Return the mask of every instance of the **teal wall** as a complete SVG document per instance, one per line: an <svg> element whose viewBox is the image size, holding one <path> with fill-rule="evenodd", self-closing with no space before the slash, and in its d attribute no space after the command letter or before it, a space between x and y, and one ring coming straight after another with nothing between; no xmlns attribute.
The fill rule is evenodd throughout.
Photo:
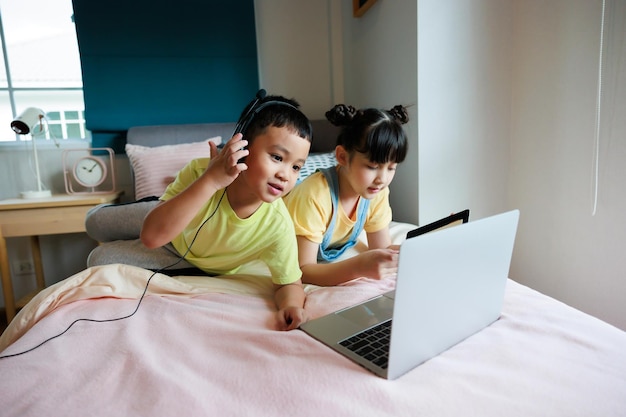
<svg viewBox="0 0 626 417"><path fill-rule="evenodd" d="M86 123L93 136L93 146L109 146L122 153L127 129L131 126L236 121L242 109L254 96L259 87L253 0L109 0L105 1L73 0L74 14L82 66Z"/></svg>

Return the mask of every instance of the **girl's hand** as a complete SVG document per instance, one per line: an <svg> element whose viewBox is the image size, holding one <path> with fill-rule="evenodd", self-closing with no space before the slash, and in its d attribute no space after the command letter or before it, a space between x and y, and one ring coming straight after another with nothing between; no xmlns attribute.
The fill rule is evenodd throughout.
<svg viewBox="0 0 626 417"><path fill-rule="evenodd" d="M219 152L217 146L214 142L209 142L210 150L210 160L209 165L201 178L209 178L217 189L222 189L231 184L239 175L243 171L247 169L247 165L239 160L249 154L248 149L245 149L248 143L240 132L231 138Z"/></svg>
<svg viewBox="0 0 626 417"><path fill-rule="evenodd" d="M383 279L394 275L397 273L398 265L398 259L399 251L394 249L372 249L358 255L359 260L359 264L362 268L361 272L363 276L375 279Z"/></svg>

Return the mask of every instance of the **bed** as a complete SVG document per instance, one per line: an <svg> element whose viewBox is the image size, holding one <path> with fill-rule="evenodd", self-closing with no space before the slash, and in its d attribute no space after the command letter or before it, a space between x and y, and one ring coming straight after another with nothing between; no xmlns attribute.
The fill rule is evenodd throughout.
<svg viewBox="0 0 626 417"><path fill-rule="evenodd" d="M0 338L0 351L6 356L24 352L61 333L78 319L67 332L24 354L0 359L0 413L4 416L100 416L121 415L170 416L174 415L301 416L626 416L626 332L516 282L508 279L502 316L493 324L392 382L378 377L297 330L286 332L277 331L271 281L264 266L250 263L235 277L170 276L127 265L115 264L86 269L42 291L20 312ZM305 309L313 318L394 289L394 279L376 280L363 278L335 287L304 286L307 294ZM394 243L400 243L415 225L393 221L391 231ZM180 127L155 127L149 137L167 137ZM343 256L352 256L366 247L363 235L358 244ZM217 137L211 127L200 134L205 138ZM129 130L129 143L146 147L146 142L137 142ZM327 152L320 140L314 154ZM179 144L197 140L197 136L181 139ZM144 173L133 165L135 179ZM141 127L140 137L151 129Z"/></svg>

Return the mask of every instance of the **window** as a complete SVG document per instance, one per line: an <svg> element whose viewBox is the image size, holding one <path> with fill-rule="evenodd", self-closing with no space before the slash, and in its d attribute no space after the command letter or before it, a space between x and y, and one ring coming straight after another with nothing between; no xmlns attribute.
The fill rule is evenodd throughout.
<svg viewBox="0 0 626 417"><path fill-rule="evenodd" d="M48 128L45 137L49 139L77 139L89 137L89 132L85 130L83 90L80 60L71 0L0 0L0 33L2 54L0 58L0 142L13 142L17 140L30 140L30 135L17 136L10 130L10 122L26 108L35 107L42 109L47 115Z"/></svg>

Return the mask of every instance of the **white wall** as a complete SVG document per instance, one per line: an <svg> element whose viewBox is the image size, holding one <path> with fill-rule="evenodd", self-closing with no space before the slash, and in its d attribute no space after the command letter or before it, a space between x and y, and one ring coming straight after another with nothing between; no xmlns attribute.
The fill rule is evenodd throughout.
<svg viewBox="0 0 626 417"><path fill-rule="evenodd" d="M626 325L626 257L624 253L626 238L626 188L626 120L626 1L607 0L604 98L602 104L598 206L596 215L592 216L592 201L594 138L601 12L602 0L520 0L514 2L513 89L511 135L512 151L510 202L521 209L520 227L512 273L520 282L625 329Z"/></svg>
<svg viewBox="0 0 626 417"><path fill-rule="evenodd" d="M311 119L324 118L324 113L337 102L343 100L343 65L341 45L341 11L338 2L330 0L309 2L296 2L289 0L255 0L255 10L260 86L269 93L282 95L295 98L299 102L304 113Z"/></svg>
<svg viewBox="0 0 626 417"><path fill-rule="evenodd" d="M452 212L470 208L470 219L477 219L510 209L507 203L510 125L511 53L510 46L511 2L498 0L425 0L419 2L418 19L419 175L419 203L420 223L425 224Z"/></svg>

